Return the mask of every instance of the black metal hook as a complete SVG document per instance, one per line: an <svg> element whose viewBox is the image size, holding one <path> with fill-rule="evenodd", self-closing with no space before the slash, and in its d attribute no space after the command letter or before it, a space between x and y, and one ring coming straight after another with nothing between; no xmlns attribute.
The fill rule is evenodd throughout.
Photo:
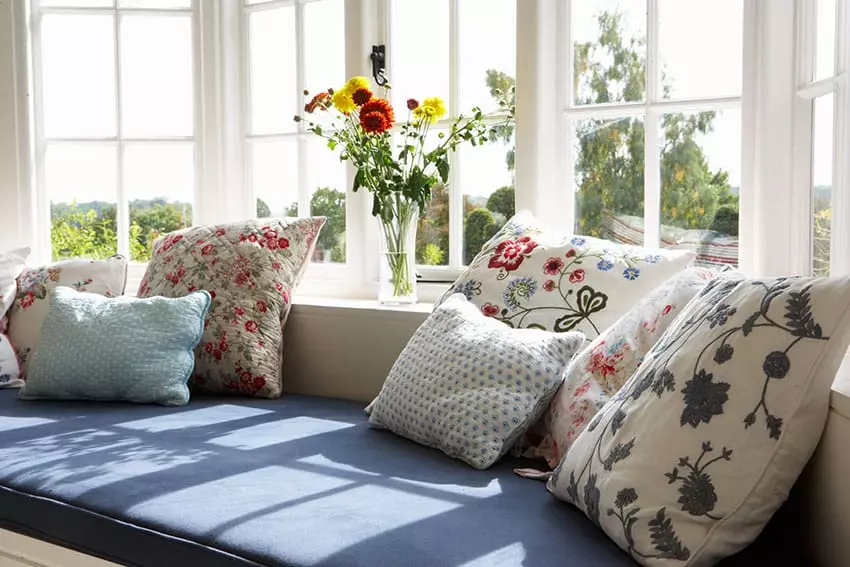
<svg viewBox="0 0 850 567"><path fill-rule="evenodd" d="M372 64L372 74L375 81L378 86L384 86L389 83L385 74L386 58L386 49L385 45L373 45L370 57Z"/></svg>

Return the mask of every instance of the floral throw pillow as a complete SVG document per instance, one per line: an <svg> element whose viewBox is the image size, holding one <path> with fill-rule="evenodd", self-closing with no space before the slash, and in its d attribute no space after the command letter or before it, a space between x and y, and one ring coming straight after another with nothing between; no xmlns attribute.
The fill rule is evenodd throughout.
<svg viewBox="0 0 850 567"><path fill-rule="evenodd" d="M576 505L637 561L645 565L711 565L751 544L786 497L816 447L828 414L830 388L850 341L850 278L819 279L807 278L744 279L739 275L721 275L709 282L671 324L624 387L594 417L552 474L547 487L558 497Z"/></svg>
<svg viewBox="0 0 850 567"><path fill-rule="evenodd" d="M181 297L196 290L204 290L210 293L212 301L205 323L204 335L195 351L195 369L190 384L194 391L275 398L282 394L283 330L291 305L291 295L307 267L325 217L287 220L267 219L220 225L195 227L172 233L155 242L151 259L138 291L138 297Z"/></svg>
<svg viewBox="0 0 850 567"><path fill-rule="evenodd" d="M19 384L20 369L17 356L8 338L5 334L7 326L7 313L11 308L16 296L17 284L17 278L26 265L26 259L30 252L30 248L23 248L0 254L0 388L13 384Z"/></svg>
<svg viewBox="0 0 850 567"><path fill-rule="evenodd" d="M579 332L557 334L538 330L518 330L509 328L483 315L459 293L448 299L429 316L403 349L372 406L370 424L381 427L421 444L436 448L479 469L484 469L495 463L542 413L563 378L563 370L586 338Z"/></svg>
<svg viewBox="0 0 850 567"><path fill-rule="evenodd" d="M553 399L543 419L546 432L538 453L554 468L597 411L602 408L634 373L645 356L687 303L717 274L712 268L690 267L666 282L638 303L613 325L604 331L571 361L561 388Z"/></svg>
<svg viewBox="0 0 850 567"><path fill-rule="evenodd" d="M50 306L49 295L52 290L59 286L71 287L77 290L94 293L108 297L117 297L123 295L126 283L127 267L126 259L118 256L105 260L70 260L39 267L26 268L19 274L15 300L9 313L8 330L8 337L14 347L20 366L20 377L16 380L8 380L4 387L20 387L25 379L30 359L38 345L41 335L41 326Z"/></svg>
<svg viewBox="0 0 850 567"><path fill-rule="evenodd" d="M535 328L557 332L576 330L593 339L628 311L636 302L665 281L691 264L695 257L693 252L643 248L617 244L595 238L563 234L539 226L527 211L522 211L510 220L484 247L461 276L444 295L441 301L453 293L462 293L486 315L516 328Z"/></svg>

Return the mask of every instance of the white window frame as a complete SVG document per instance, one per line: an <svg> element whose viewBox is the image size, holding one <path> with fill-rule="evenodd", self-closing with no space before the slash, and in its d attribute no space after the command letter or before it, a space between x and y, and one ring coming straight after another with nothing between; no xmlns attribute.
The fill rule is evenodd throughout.
<svg viewBox="0 0 850 567"><path fill-rule="evenodd" d="M47 192L45 162L47 149L50 144L97 145L114 145L116 152L116 217L117 253L130 259L129 230L129 200L124 188L124 144L149 144L153 145L192 144L194 157L193 224L205 223L203 208L198 206L203 200L199 187L205 177L205 155L203 146L205 109L204 89L200 86L202 53L201 0L192 0L189 8L120 8L116 0L111 7L46 7L40 5L40 0L29 0L28 21L30 31L28 44L31 56L32 124L33 144L32 153L34 205L36 219L34 234L35 259L41 262L49 262L51 257L51 227L50 204ZM114 136L100 137L46 137L44 127L41 39L41 23L43 16L51 14L72 15L107 15L113 17L113 50L115 73L115 111L116 131ZM124 14L154 17L170 17L179 16L191 18L192 42L193 101L193 136L132 137L123 135L121 119L121 19ZM128 278L128 290L133 291L133 285L140 281L146 264L130 262Z"/></svg>
<svg viewBox="0 0 850 567"><path fill-rule="evenodd" d="M797 43L796 47L794 121L797 143L794 149L794 198L797 211L805 211L806 221L796 235L799 250L797 262L803 270L811 271L813 258L812 191L814 126L813 121L815 99L832 94L834 98L832 214L830 252L830 275L850 275L850 0L836 0L835 28L835 65L832 76L817 80L814 77L817 53L817 0L796 0Z"/></svg>
<svg viewBox="0 0 850 567"><path fill-rule="evenodd" d="M734 109L741 111L744 95L679 99L662 99L658 90L660 84L659 0L647 0L646 53L647 60L646 71L645 100L640 102L576 105L574 99L573 37L571 24L572 4L583 0L560 0L561 39L559 45L561 75L558 104L561 111L561 171L571 203L567 209L564 223L572 231L576 220L575 198L577 193L574 166L576 157L574 152L575 122L584 119L610 119L644 117L645 137L644 176L644 247L660 247L661 211L661 117L668 113L718 111ZM743 33L745 40L752 31L751 22L745 16ZM744 78L749 70L745 63L742 67ZM742 112L742 140L744 135L743 116ZM742 9L746 15L746 0ZM745 191L742 179L741 194ZM739 247L739 262L742 251Z"/></svg>

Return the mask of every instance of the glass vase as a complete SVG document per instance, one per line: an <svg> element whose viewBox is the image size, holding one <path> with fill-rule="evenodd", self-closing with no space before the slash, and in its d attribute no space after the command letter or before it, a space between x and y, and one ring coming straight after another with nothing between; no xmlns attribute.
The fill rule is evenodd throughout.
<svg viewBox="0 0 850 567"><path fill-rule="evenodd" d="M378 299L381 304L414 304L418 301L415 266L416 236L419 214L419 210L416 203L400 195L394 195L384 199L382 214L377 218L380 232L381 255L380 282Z"/></svg>

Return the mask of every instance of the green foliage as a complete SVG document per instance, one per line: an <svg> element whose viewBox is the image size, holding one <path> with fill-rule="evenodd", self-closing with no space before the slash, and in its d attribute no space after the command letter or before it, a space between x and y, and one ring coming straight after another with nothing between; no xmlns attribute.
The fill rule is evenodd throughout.
<svg viewBox="0 0 850 567"><path fill-rule="evenodd" d="M85 257L95 259L104 259L115 254L117 250L117 236L114 229L114 221L100 217L94 209L84 210L73 204L59 216L54 216L52 220L51 234L52 256L54 261L66 258L79 257Z"/></svg>
<svg viewBox="0 0 850 567"><path fill-rule="evenodd" d="M345 193L334 189L325 187L317 189L311 199L311 215L327 217L327 222L318 236L317 250L331 250L331 262L345 262L345 234L346 220Z"/></svg>
<svg viewBox="0 0 850 567"><path fill-rule="evenodd" d="M500 71L491 69L486 72L485 81L491 95L497 102L501 110L507 114L507 120L492 127L490 133L491 141L500 141L505 144L510 144L505 160L508 170L513 172L515 168L516 147L514 138L515 126L515 79Z"/></svg>
<svg viewBox="0 0 850 567"><path fill-rule="evenodd" d="M266 218L271 216L271 212L269 207L267 203L263 200L257 197L256 202L256 213L258 218Z"/></svg>
<svg viewBox="0 0 850 567"><path fill-rule="evenodd" d="M442 265L445 261L445 252L436 244L427 242L421 252L421 257L420 264L434 266Z"/></svg>
<svg viewBox="0 0 850 567"><path fill-rule="evenodd" d="M74 203L68 204L62 203L52 205L52 223L51 234L52 256L54 260L76 257L100 259L109 257L117 252L116 208L114 204L98 202L80 204ZM130 203L130 254L133 261L147 261L150 257L151 248L155 239L162 235L191 225L191 208L189 204L171 203L158 199L151 201L136 200Z"/></svg>
<svg viewBox="0 0 850 567"><path fill-rule="evenodd" d="M486 242L498 232L500 226L495 220L490 210L481 208L470 211L466 218L464 233L464 263L469 264L480 251Z"/></svg>
<svg viewBox="0 0 850 567"><path fill-rule="evenodd" d="M419 220L417 231L416 243L417 263L427 265L441 265L445 264L449 243L449 197L447 188L441 183L432 189L430 200ZM432 252L427 252L426 248L431 250L435 248L440 251L439 260L437 255Z"/></svg>
<svg viewBox="0 0 850 567"><path fill-rule="evenodd" d="M578 184L578 231L595 236L601 235L605 213L644 216L644 122L636 117L612 120L585 120L577 123L576 129L579 145L576 166L576 177ZM667 114L661 119L664 134L661 158L661 223L686 228L709 228L720 205L729 205L737 210L737 197L731 193L727 172L711 170L696 137L712 132L715 115L714 111L694 114ZM576 45L574 84L577 104L593 104L644 100L645 62L643 55L644 37L624 38L622 14L605 12L598 16L599 36L596 41ZM669 83L661 85L664 92L669 94Z"/></svg>
<svg viewBox="0 0 850 567"><path fill-rule="evenodd" d="M725 235L738 236L739 230L739 212L737 206L728 204L719 206L717 210L710 226L710 229Z"/></svg>
<svg viewBox="0 0 850 567"><path fill-rule="evenodd" d="M505 221L515 215L515 190L513 186L507 186L496 190L490 196L487 201L486 208L490 211L503 216Z"/></svg>

